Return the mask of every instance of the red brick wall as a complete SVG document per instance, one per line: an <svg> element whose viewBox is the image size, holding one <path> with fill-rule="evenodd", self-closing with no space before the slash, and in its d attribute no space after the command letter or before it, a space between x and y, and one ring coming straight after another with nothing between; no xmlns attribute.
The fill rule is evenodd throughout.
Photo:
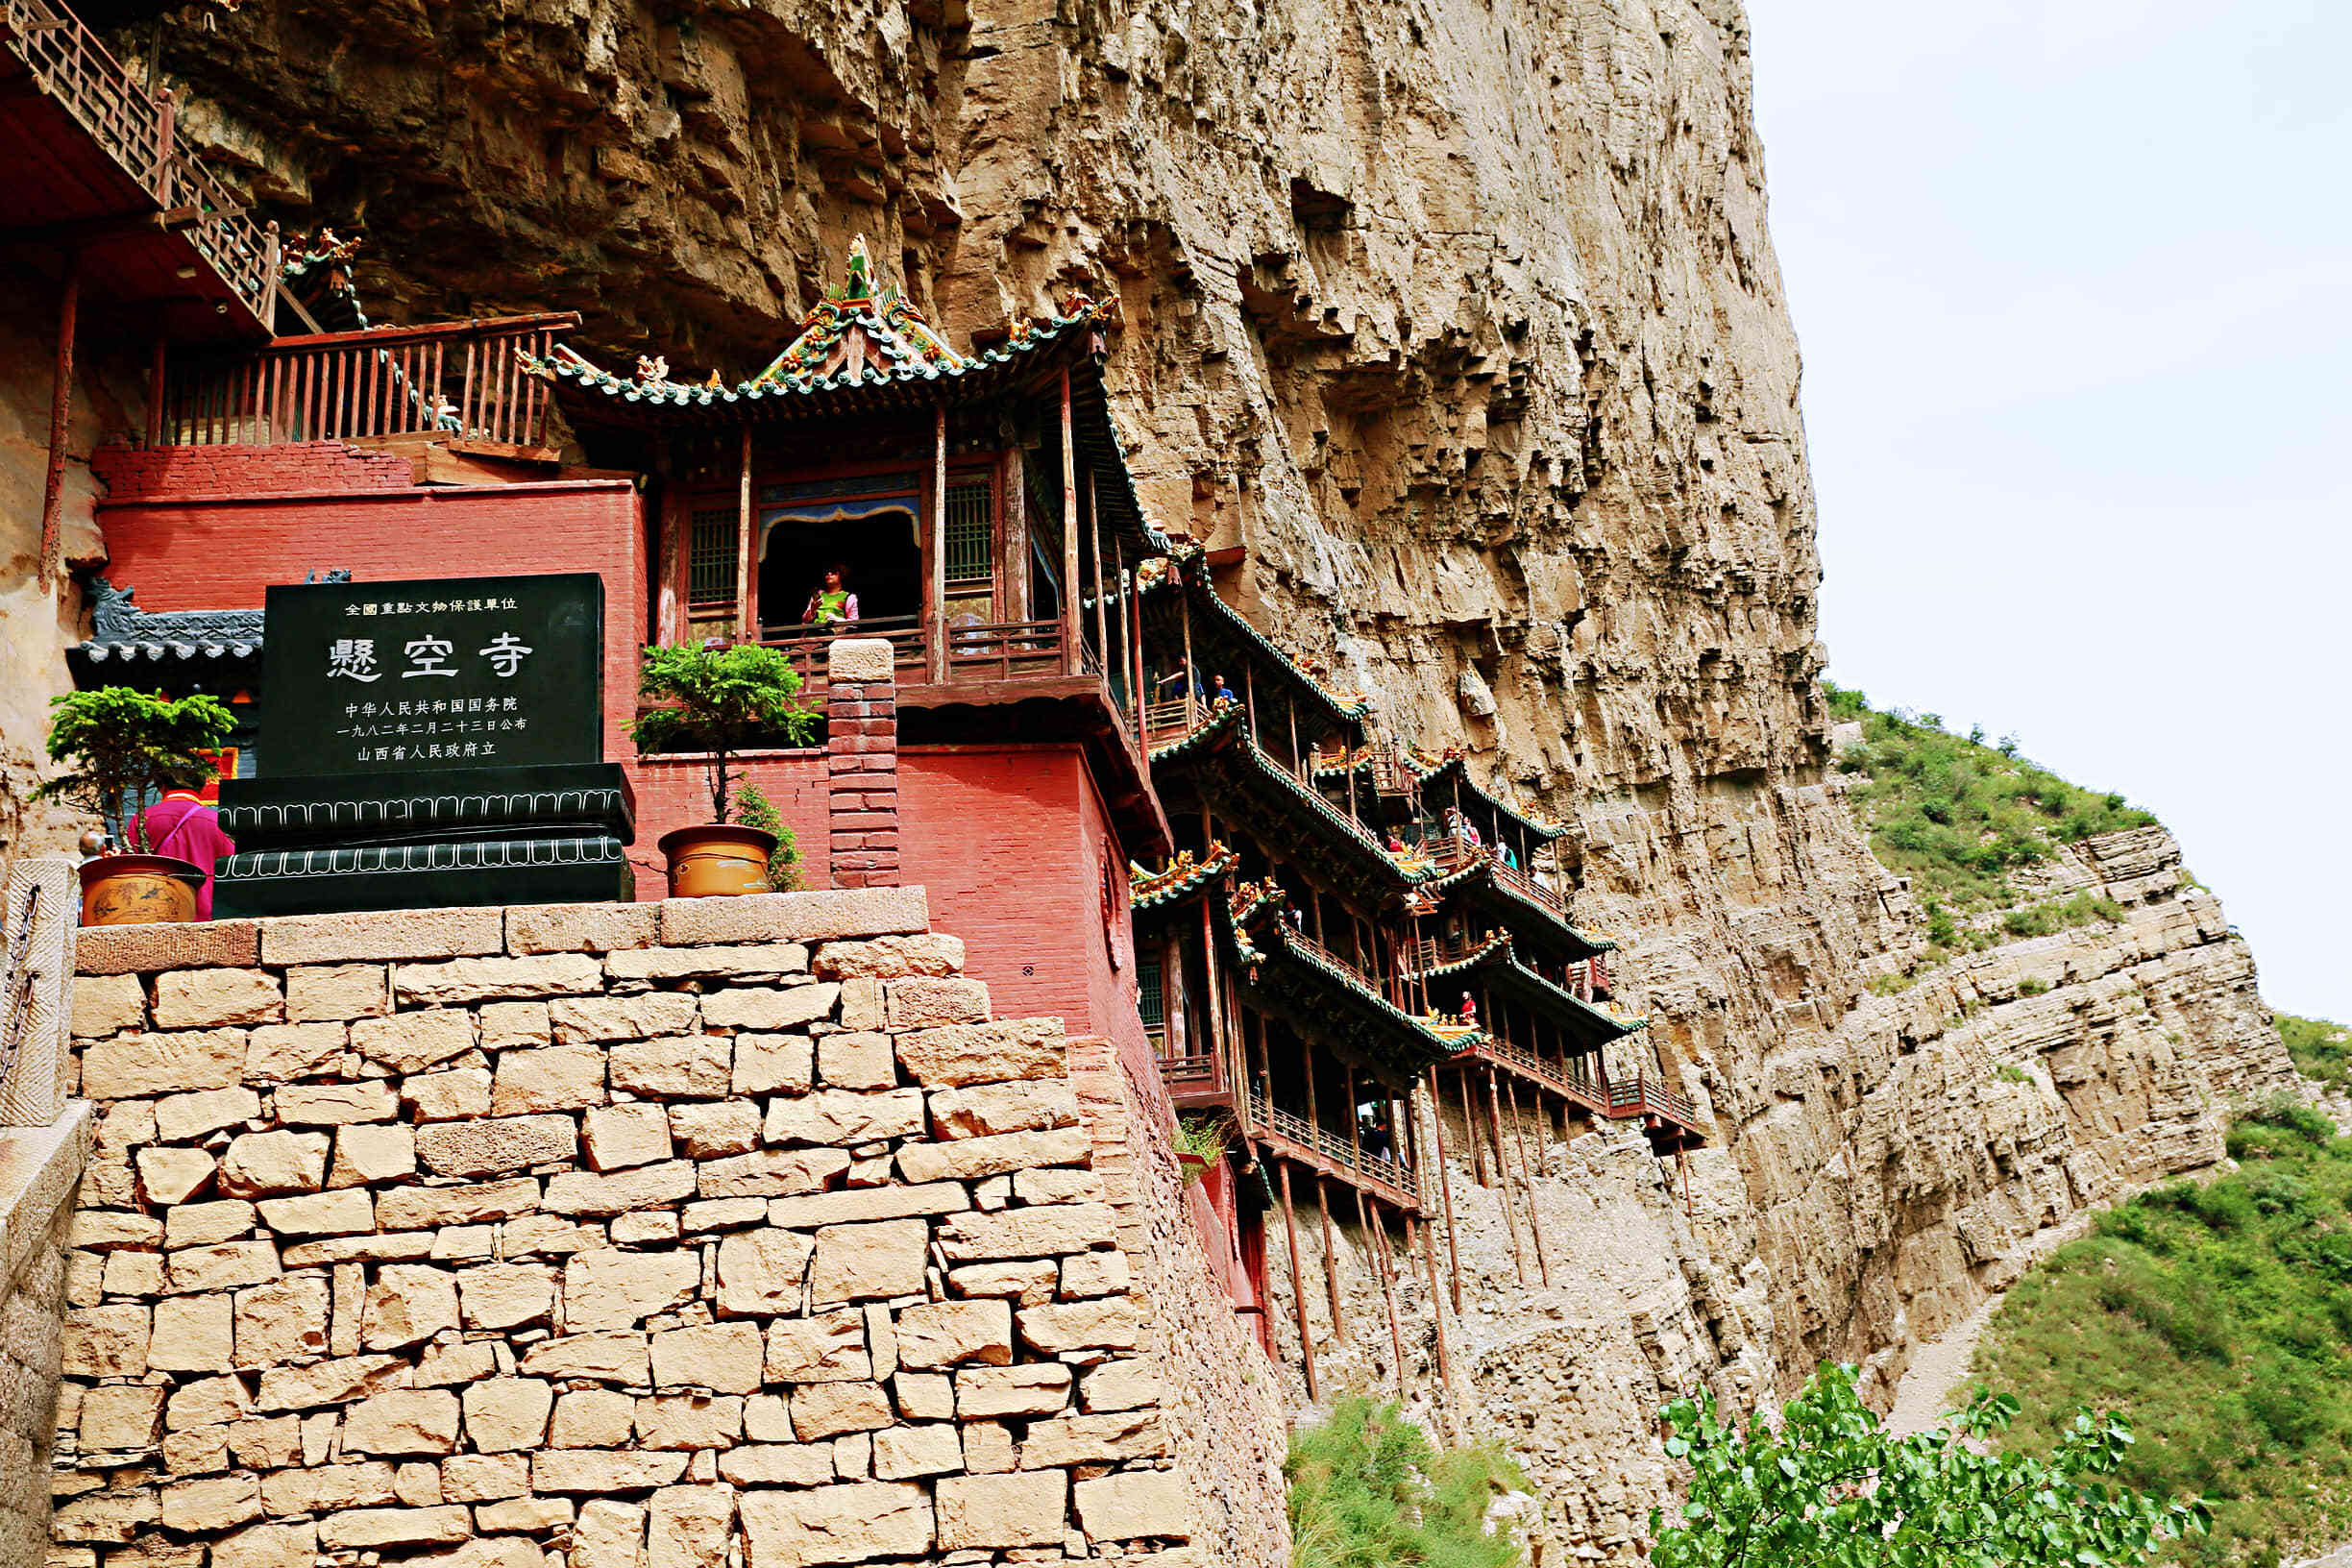
<svg viewBox="0 0 2352 1568"><path fill-rule="evenodd" d="M667 894L664 859L655 845L660 836L675 828L709 821L711 814L707 767L699 758L656 757L634 760L634 746L622 755L636 796L638 833L629 856L636 870L636 897L641 901L659 899ZM801 859L802 887L815 889L829 887L829 796L826 752L821 748L752 752L741 759L741 777L760 786L794 835Z"/></svg>
<svg viewBox="0 0 2352 1568"><path fill-rule="evenodd" d="M625 729L635 708L638 649L645 640L646 598L641 505L635 488L625 479L428 488L348 489L332 495L195 497L101 502L97 513L110 552L108 575L116 587L136 587L139 608L158 610L260 606L268 584L300 582L311 571L349 567L359 581L593 571L604 578L606 758L621 761L636 754ZM263 453L311 448L214 449Z"/></svg>
<svg viewBox="0 0 2352 1568"><path fill-rule="evenodd" d="M92 453L90 468L105 482L108 501L151 498L251 497L336 491L411 488L413 465L407 456L355 448L338 442L173 447L157 449L105 448Z"/></svg>

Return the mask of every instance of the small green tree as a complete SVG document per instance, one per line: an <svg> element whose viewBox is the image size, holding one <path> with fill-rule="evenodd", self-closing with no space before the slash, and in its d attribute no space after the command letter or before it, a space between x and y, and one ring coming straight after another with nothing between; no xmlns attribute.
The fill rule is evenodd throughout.
<svg viewBox="0 0 2352 1568"><path fill-rule="evenodd" d="M2134 1438L2121 1416L2082 1411L2046 1459L1992 1447L2020 1409L2013 1397L1981 1390L1967 1408L1927 1432L1898 1438L1859 1398L1852 1366L1823 1366L1773 1427L1760 1418L1724 1423L1711 1398L1676 1401L1662 1412L1671 1430L1665 1451L1690 1466L1690 1499L1678 1509L1651 1514L1654 1568L2119 1568L2143 1563L2171 1539L2209 1525L2203 1503L2161 1500L2090 1479L2114 1473Z"/></svg>
<svg viewBox="0 0 2352 1568"><path fill-rule="evenodd" d="M772 892L796 891L800 883L796 839L792 829L784 824L777 810L757 784L746 781L739 793L739 817L742 825L768 832L775 838L776 845L769 859L768 879Z"/></svg>
<svg viewBox="0 0 2352 1568"><path fill-rule="evenodd" d="M52 761L71 763L71 771L45 782L36 792L36 798L60 800L98 816L103 824L113 824L135 853L153 853L140 813L149 798L169 789L192 788L212 772L213 762L205 753L219 750L234 733L235 716L214 697L198 694L174 700L124 687L103 687L52 697L52 721L45 750Z"/></svg>
<svg viewBox="0 0 2352 1568"><path fill-rule="evenodd" d="M1358 1396L1340 1399L1326 1421L1295 1430L1286 1466L1295 1568L1517 1568L1525 1562L1524 1541L1513 1521L1493 1517L1491 1507L1504 1493L1531 1491L1527 1479L1498 1447L1482 1446L1439 1452L1394 1402L1379 1404Z"/></svg>
<svg viewBox="0 0 2352 1568"><path fill-rule="evenodd" d="M646 647L641 667L641 698L657 704L640 713L630 730L641 748L657 749L679 744L707 750L714 821L727 823L733 772L728 766L729 753L744 749L755 737L775 736L792 745L805 744L814 734L817 716L798 701L802 679L782 651L749 643L721 649Z"/></svg>

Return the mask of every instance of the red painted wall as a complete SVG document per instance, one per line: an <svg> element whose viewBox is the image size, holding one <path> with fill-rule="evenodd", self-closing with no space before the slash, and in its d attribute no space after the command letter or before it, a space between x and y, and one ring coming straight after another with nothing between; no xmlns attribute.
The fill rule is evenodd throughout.
<svg viewBox="0 0 2352 1568"><path fill-rule="evenodd" d="M708 766L698 757L657 757L637 759L633 745L623 756L637 802L637 838L629 856L636 869L636 897L643 902L666 896L665 861L656 845L660 836L675 828L711 821ZM828 887L828 778L826 752L821 748L746 752L739 760L742 777L760 786L796 838L803 887Z"/></svg>
<svg viewBox="0 0 2352 1568"><path fill-rule="evenodd" d="M93 453L89 466L105 483L107 502L158 497L247 499L257 496L361 489L409 489L413 483L414 463L406 456L351 447L337 441L268 445L176 446L151 449L105 448Z"/></svg>
<svg viewBox="0 0 2352 1568"><path fill-rule="evenodd" d="M624 760L636 754L625 729L635 708L638 650L645 639L646 594L640 497L625 479L439 487L112 501L100 503L97 514L110 550L109 578L119 588L136 587L138 607L151 610L258 607L270 583L299 583L308 572L349 567L359 581L592 571L603 577L605 597L604 712L606 759ZM241 450L261 453L303 449L257 448Z"/></svg>

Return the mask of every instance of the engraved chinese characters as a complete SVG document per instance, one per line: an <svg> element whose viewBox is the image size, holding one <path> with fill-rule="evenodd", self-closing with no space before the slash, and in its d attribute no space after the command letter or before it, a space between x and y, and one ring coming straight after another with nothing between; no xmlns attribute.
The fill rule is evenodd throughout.
<svg viewBox="0 0 2352 1568"><path fill-rule="evenodd" d="M264 641L265 773L388 772L594 761L600 757L601 582L585 574L422 582L309 584L270 589Z"/></svg>

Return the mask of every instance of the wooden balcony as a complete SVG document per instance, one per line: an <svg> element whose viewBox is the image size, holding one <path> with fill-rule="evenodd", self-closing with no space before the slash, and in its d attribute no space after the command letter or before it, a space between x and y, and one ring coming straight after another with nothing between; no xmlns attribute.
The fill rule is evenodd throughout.
<svg viewBox="0 0 2352 1568"><path fill-rule="evenodd" d="M579 322L575 313L551 313L279 338L266 349L233 356L176 360L167 371L155 437L163 445L267 444L327 440L359 442L432 441L476 455L553 461L557 454L548 447L550 383L524 372L518 354L545 356L556 333Z"/></svg>
<svg viewBox="0 0 2352 1568"><path fill-rule="evenodd" d="M1351 1141L1270 1103L1262 1092L1253 1087L1248 1095L1249 1136L1259 1140L1271 1155L1310 1166L1323 1174L1358 1187L1405 1212L1418 1213L1419 1196L1412 1167L1397 1160L1368 1154Z"/></svg>
<svg viewBox="0 0 2352 1568"><path fill-rule="evenodd" d="M159 306L178 335L266 337L272 328L280 257L275 226L257 222L219 177L179 142L171 96L152 93L131 77L61 0L0 0L0 143L11 155L0 170L0 192L8 202L0 237L79 252L91 307Z"/></svg>
<svg viewBox="0 0 2352 1568"><path fill-rule="evenodd" d="M1423 846L1447 874L1482 861L1488 868L1497 884L1554 913L1564 922L1568 918L1566 903L1559 895L1547 889L1521 869L1507 864L1494 847L1475 845L1458 836L1428 838Z"/></svg>

